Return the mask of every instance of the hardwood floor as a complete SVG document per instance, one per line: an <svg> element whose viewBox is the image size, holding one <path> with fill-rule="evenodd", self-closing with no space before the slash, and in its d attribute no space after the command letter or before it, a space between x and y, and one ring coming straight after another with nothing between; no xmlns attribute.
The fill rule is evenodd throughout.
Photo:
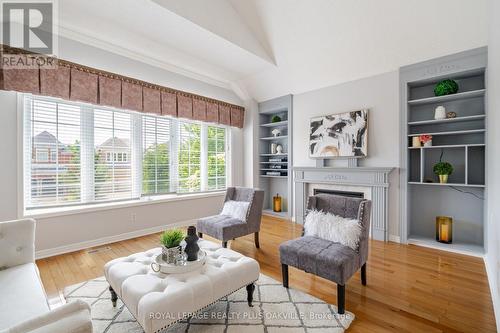
<svg viewBox="0 0 500 333"><path fill-rule="evenodd" d="M346 289L346 309L354 313L356 317L348 332L496 332L492 303L483 260L479 258L465 256L409 245L371 241L367 273L367 287L362 287L359 272L348 282ZM158 246L158 233L130 240L109 244L99 251L94 252L85 250L44 259L37 261L43 282L49 297L58 298L63 287L103 275L102 266L111 259ZM259 261L262 273L281 281L281 268L279 262L278 246L285 240L297 237L301 234L301 227L287 221L264 216L260 238L261 249L257 250L253 243L253 234L229 243L230 248ZM336 305L336 285L324 279L290 268L290 287L299 289Z"/></svg>

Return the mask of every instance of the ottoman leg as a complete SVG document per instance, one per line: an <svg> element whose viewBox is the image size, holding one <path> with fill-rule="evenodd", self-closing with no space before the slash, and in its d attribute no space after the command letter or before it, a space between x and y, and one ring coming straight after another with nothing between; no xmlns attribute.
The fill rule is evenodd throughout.
<svg viewBox="0 0 500 333"><path fill-rule="evenodd" d="M111 300L114 308L115 306L116 308L117 300L118 298L116 293L112 287L110 285L109 290L111 294Z"/></svg>
<svg viewBox="0 0 500 333"><path fill-rule="evenodd" d="M248 305L251 307L253 307L252 303L253 301L253 293L255 289L255 285L253 283L246 286L247 293L247 297Z"/></svg>
<svg viewBox="0 0 500 333"><path fill-rule="evenodd" d="M227 241L223 241L222 244L223 248L227 248L227 244L228 242Z"/></svg>
<svg viewBox="0 0 500 333"><path fill-rule="evenodd" d="M203 233L199 232L198 231L198 236L199 238L203 238Z"/></svg>

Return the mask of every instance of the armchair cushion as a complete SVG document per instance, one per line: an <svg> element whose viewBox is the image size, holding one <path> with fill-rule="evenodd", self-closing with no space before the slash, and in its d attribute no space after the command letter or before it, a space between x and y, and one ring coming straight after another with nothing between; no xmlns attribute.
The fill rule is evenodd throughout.
<svg viewBox="0 0 500 333"><path fill-rule="evenodd" d="M7 333L92 333L93 331L92 323L90 319L90 306L83 301L79 300L64 305L44 314L26 321L5 331Z"/></svg>
<svg viewBox="0 0 500 333"><path fill-rule="evenodd" d="M344 285L347 281L361 266L359 253L341 244L333 242L312 236L302 236L304 237L288 241L280 245L280 259L282 264L289 265L335 282L339 284Z"/></svg>
<svg viewBox="0 0 500 333"><path fill-rule="evenodd" d="M304 225L305 231L305 235L314 236L334 242L336 242L349 247L357 251L362 228L357 219L346 218L336 215L330 213L326 213L322 211L312 210L307 214Z"/></svg>
<svg viewBox="0 0 500 333"><path fill-rule="evenodd" d="M223 209L220 215L227 215L242 221L246 221L247 214L249 205L250 204L249 202L239 201L229 200L224 203Z"/></svg>
<svg viewBox="0 0 500 333"><path fill-rule="evenodd" d="M39 278L37 266L33 263L19 265L0 271L0 283L2 296L0 299L0 329L9 327L45 313L49 311L49 307L47 303L45 293Z"/></svg>
<svg viewBox="0 0 500 333"><path fill-rule="evenodd" d="M247 223L238 219L225 215L217 215L199 219L197 223L197 230L203 234L207 234L217 239L224 241L228 241L248 234L248 228Z"/></svg>
<svg viewBox="0 0 500 333"><path fill-rule="evenodd" d="M34 262L34 256L35 250L34 246L35 232L35 221L32 219L23 219L21 220L17 220L0 222L0 269L3 269L14 266Z"/></svg>

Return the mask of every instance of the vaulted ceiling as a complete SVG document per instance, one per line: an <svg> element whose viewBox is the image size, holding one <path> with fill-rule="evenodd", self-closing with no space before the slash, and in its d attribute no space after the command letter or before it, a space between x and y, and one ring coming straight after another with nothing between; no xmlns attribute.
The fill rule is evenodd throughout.
<svg viewBox="0 0 500 333"><path fill-rule="evenodd" d="M260 101L290 93L298 93L394 70L401 66L487 44L487 19L486 0L227 0L65 0L59 2L60 14L60 32L63 36L134 57L157 66L234 90L243 98L250 97Z"/></svg>

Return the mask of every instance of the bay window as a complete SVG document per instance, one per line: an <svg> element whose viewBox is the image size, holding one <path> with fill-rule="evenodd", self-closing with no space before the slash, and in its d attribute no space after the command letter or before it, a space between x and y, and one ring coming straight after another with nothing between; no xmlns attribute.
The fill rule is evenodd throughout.
<svg viewBox="0 0 500 333"><path fill-rule="evenodd" d="M135 199L145 196L175 193L190 193L225 189L227 182L226 178L228 142L227 128L223 126L108 108L25 94L23 98L24 162L24 193L25 209L63 206Z"/></svg>

